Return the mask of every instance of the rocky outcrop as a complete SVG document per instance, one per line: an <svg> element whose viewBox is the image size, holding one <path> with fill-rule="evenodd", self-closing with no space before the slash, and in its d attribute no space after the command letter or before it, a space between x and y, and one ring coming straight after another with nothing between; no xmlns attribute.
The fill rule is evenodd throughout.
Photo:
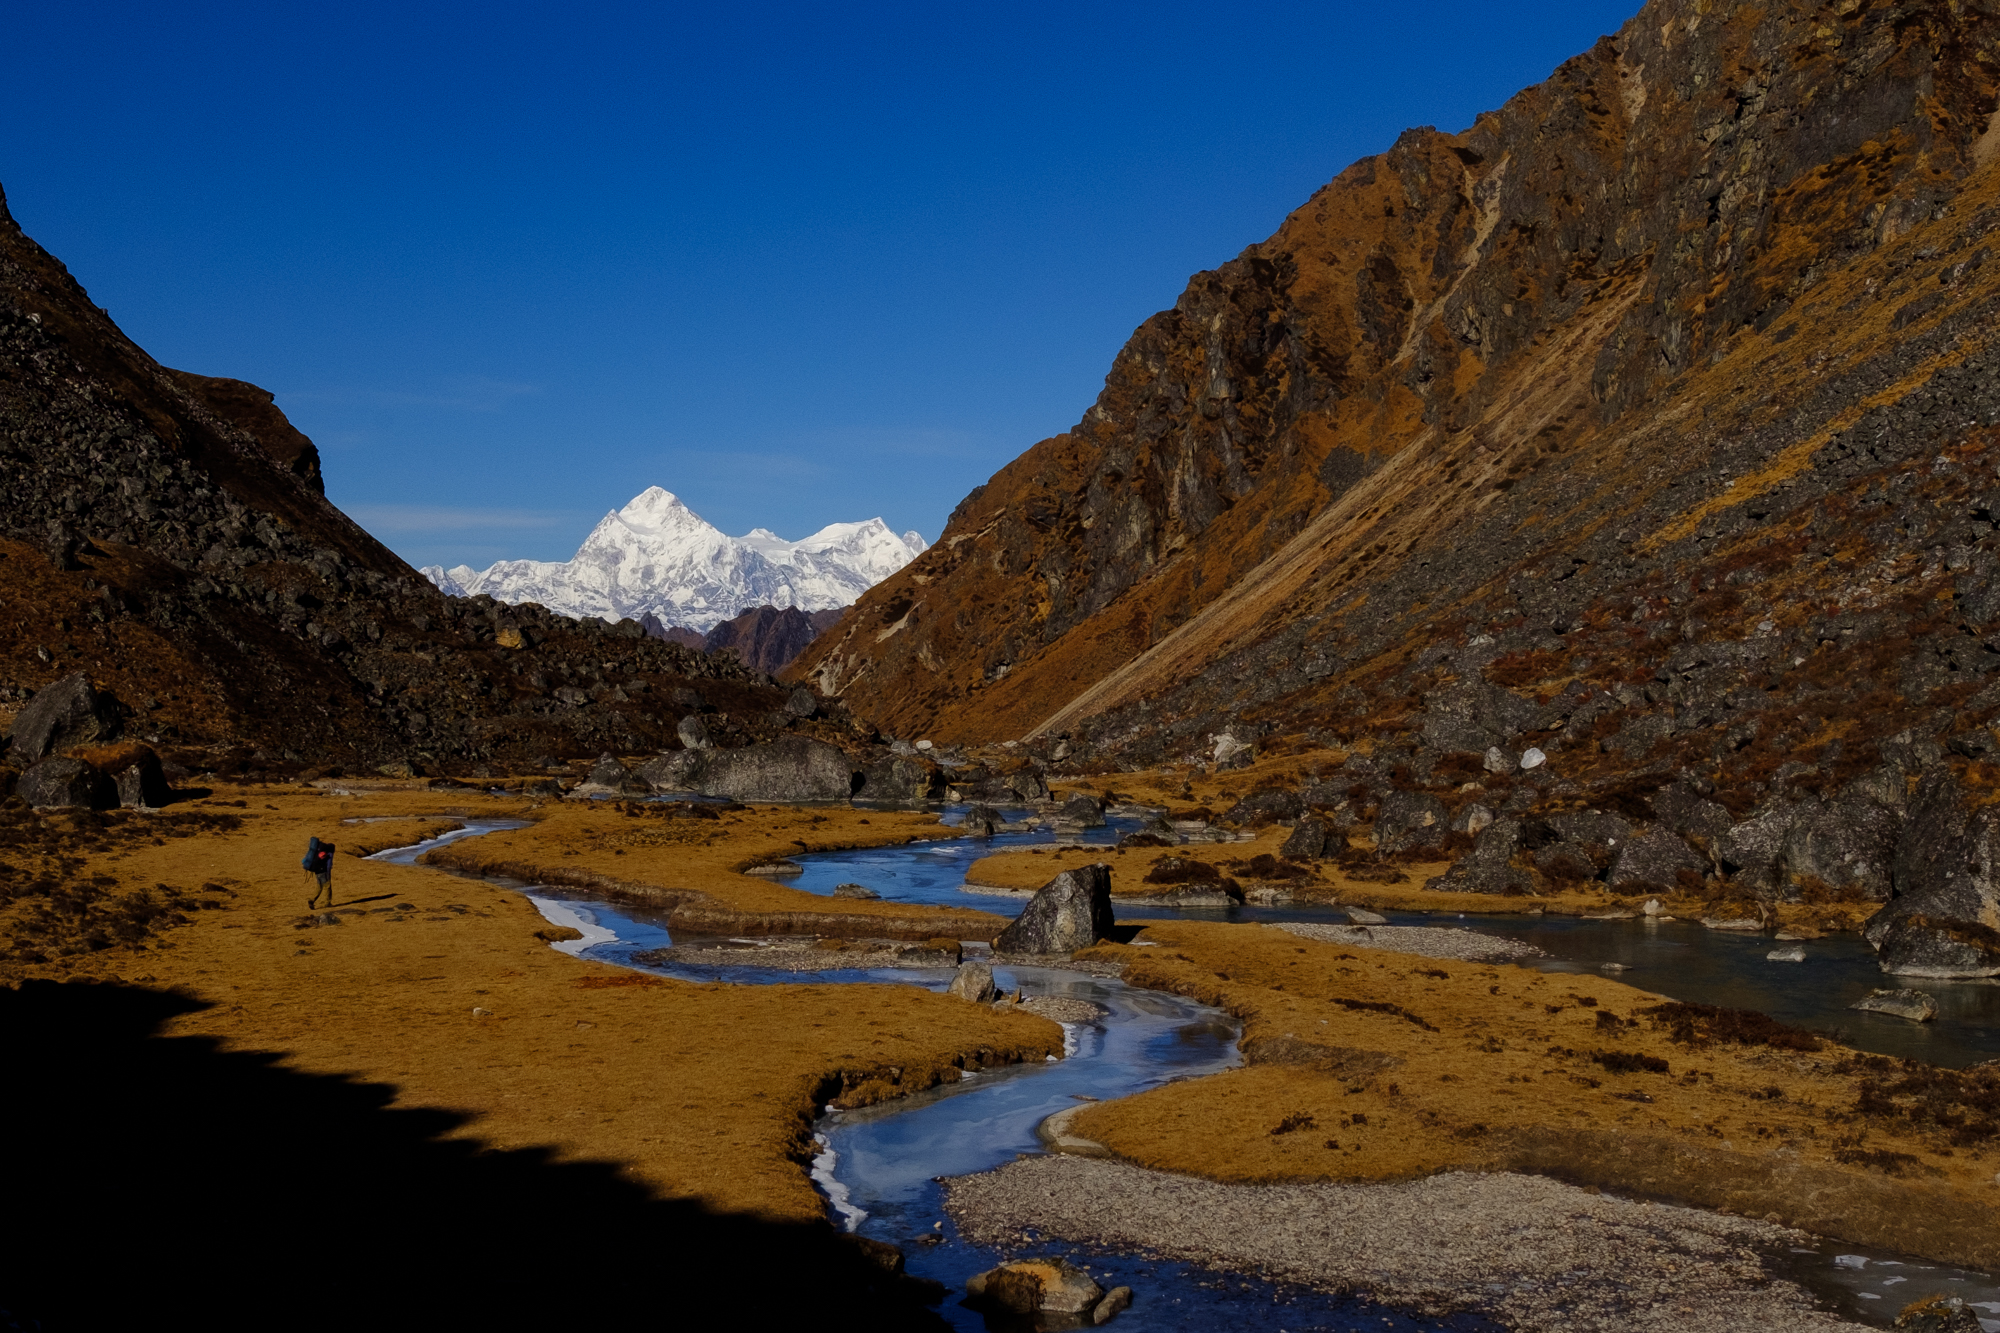
<svg viewBox="0 0 2000 1333"><path fill-rule="evenodd" d="M1935 766L1926 773L1914 798L1894 859L1892 898L1870 921L1864 934L1879 952L1884 969L1920 976L1991 976L2000 965L2000 805L1989 804L1970 788L1969 763L1961 760Z"/></svg>
<svg viewBox="0 0 2000 1333"><path fill-rule="evenodd" d="M9 733L8 756L15 764L26 764L77 746L99 745L118 738L122 729L121 709L115 697L96 690L86 676L77 672L39 691L15 719Z"/></svg>
<svg viewBox="0 0 2000 1333"><path fill-rule="evenodd" d="M910 756L890 754L867 764L861 774L861 781L852 794L855 800L896 804L916 803L937 799L944 792L944 777L935 764Z"/></svg>
<svg viewBox="0 0 2000 1333"><path fill-rule="evenodd" d="M1066 954L1089 946L1108 936L1116 922L1110 900L1110 869L1101 862L1063 872L1036 893L1019 918L993 941L997 953L1033 955Z"/></svg>
<svg viewBox="0 0 2000 1333"><path fill-rule="evenodd" d="M859 767L840 748L793 735L772 742L729 750L682 750L649 761L636 776L656 791L688 792L749 802L783 802L848 800L859 791L865 779Z"/></svg>

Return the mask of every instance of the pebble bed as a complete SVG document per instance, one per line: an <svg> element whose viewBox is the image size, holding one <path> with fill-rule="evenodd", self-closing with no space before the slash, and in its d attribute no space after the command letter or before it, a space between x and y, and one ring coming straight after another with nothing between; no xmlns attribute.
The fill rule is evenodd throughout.
<svg viewBox="0 0 2000 1333"><path fill-rule="evenodd" d="M1278 929L1316 941L1360 947L1369 947L1435 958L1475 962L1493 962L1545 956L1544 951L1526 943L1455 928L1378 925L1372 926L1351 926L1296 922L1273 923Z"/></svg>
<svg viewBox="0 0 2000 1333"><path fill-rule="evenodd" d="M1226 1185L1080 1156L1023 1158L994 1171L946 1181L948 1211L965 1239L1006 1250L1037 1239L1142 1252L1375 1299L1435 1316L1457 1311L1478 1311L1514 1329L1564 1333L1617 1329L1624 1333L1826 1333L1863 1328L1817 1308L1808 1292L1768 1271L1757 1249L1807 1242L1805 1234L1751 1219L1622 1199L1528 1175L1455 1173L1391 1184Z"/></svg>

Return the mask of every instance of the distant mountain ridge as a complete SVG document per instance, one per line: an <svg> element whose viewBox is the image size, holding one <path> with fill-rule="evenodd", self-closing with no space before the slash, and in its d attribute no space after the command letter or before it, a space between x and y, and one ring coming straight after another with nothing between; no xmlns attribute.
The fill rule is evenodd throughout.
<svg viewBox="0 0 2000 1333"><path fill-rule="evenodd" d="M796 608L807 613L843 608L917 557L928 546L915 530L897 536L881 518L830 525L795 543L760 527L741 537L729 537L693 513L677 496L655 485L603 518L569 561L502 560L485 569L428 567L420 571L445 593L458 596L488 595L510 604L533 602L568 616L642 620L649 614L665 625L686 627L704 633L752 607Z"/></svg>

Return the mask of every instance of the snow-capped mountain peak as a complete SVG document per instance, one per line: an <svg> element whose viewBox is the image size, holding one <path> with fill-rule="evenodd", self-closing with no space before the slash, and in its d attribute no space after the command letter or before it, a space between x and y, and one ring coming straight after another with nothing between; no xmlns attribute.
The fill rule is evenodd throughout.
<svg viewBox="0 0 2000 1333"><path fill-rule="evenodd" d="M705 522L672 493L654 485L602 518L569 562L501 561L486 569L426 567L421 572L447 594L467 596L483 593L509 603L536 602L563 615L638 619L649 611L663 621L704 631L754 605L795 606L808 612L848 606L870 587L905 566L927 547L917 532L897 536L880 517L857 523L834 523L795 543L761 527L734 539Z"/></svg>

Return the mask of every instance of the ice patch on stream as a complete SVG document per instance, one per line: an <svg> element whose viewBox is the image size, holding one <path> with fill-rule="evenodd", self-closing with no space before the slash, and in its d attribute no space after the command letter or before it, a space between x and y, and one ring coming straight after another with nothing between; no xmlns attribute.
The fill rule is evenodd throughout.
<svg viewBox="0 0 2000 1333"><path fill-rule="evenodd" d="M815 1133L814 1140L822 1149L811 1162L811 1178L822 1189L834 1211L841 1217L844 1231L854 1232L869 1215L866 1211L853 1204L848 1187L837 1179L835 1171L839 1157L824 1134Z"/></svg>
<svg viewBox="0 0 2000 1333"><path fill-rule="evenodd" d="M557 942L550 946L558 951L578 957L587 949L617 940L615 932L601 925L591 916L566 903L529 893L525 895L543 917L552 924L574 928L583 936L579 940Z"/></svg>

